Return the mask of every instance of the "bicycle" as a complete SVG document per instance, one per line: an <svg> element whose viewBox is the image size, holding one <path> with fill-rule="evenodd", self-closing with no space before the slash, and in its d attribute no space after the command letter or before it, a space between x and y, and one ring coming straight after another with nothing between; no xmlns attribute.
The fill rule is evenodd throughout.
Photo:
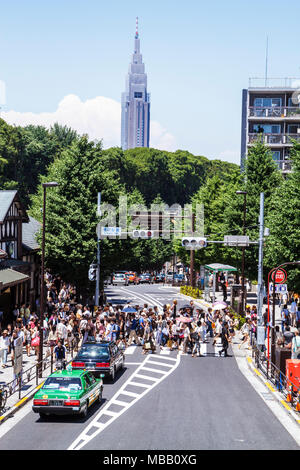
<svg viewBox="0 0 300 470"><path fill-rule="evenodd" d="M0 411L2 411L4 410L6 405L7 397L8 394L6 389L5 386L1 386L0 384Z"/></svg>

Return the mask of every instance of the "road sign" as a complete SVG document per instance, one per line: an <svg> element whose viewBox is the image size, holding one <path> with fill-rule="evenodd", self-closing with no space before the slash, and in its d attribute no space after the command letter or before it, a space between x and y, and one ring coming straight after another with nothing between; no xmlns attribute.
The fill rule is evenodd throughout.
<svg viewBox="0 0 300 470"><path fill-rule="evenodd" d="M288 291L287 286L287 284L275 284L275 293L286 293ZM270 283L269 286L269 292L272 293L273 293L273 283Z"/></svg>
<svg viewBox="0 0 300 470"><path fill-rule="evenodd" d="M276 271L275 283L277 284L281 284L285 282L287 278L287 274L285 270L281 269L280 269ZM274 277L275 271L274 271L271 276L273 281L274 281Z"/></svg>
<svg viewBox="0 0 300 470"><path fill-rule="evenodd" d="M98 238L112 236L120 236L121 234L121 227L107 227L101 226L100 222L97 226L96 232L98 236Z"/></svg>
<svg viewBox="0 0 300 470"><path fill-rule="evenodd" d="M249 237L247 236L233 236L229 235L231 236L224 236L224 246L249 246Z"/></svg>

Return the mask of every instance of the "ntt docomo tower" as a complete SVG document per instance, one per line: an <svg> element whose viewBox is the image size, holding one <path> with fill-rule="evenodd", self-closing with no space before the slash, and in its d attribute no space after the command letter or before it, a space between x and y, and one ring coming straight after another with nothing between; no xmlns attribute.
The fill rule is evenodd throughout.
<svg viewBox="0 0 300 470"><path fill-rule="evenodd" d="M121 106L122 110L121 119L121 146L123 150L139 147L149 147L150 113L150 94L147 93L147 76L145 72L145 66L142 60L142 55L140 52L140 41L138 29L138 18L136 18L136 29L134 43L134 51L126 79L126 90L122 93Z"/></svg>

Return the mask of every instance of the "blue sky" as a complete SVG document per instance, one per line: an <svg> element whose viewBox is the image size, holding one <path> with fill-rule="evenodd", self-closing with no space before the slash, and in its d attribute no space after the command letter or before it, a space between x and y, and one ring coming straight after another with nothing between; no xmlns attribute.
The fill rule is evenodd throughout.
<svg viewBox="0 0 300 470"><path fill-rule="evenodd" d="M9 112L18 112L18 119L11 113L10 119L19 123L30 112L36 116L42 113L55 113L60 102L69 94L78 97L81 103L91 100L91 105L103 106L100 101L92 101L98 97L109 98L102 110L104 114L112 117L110 127L117 126L109 144L118 139L118 106L114 102L120 103L133 45L135 26L135 16L139 17L141 48L148 76L148 90L151 94L151 120L156 121L158 137L154 141L158 146L159 136L167 138L159 143L169 142L171 147L185 149L195 154L239 163L242 89L248 87L248 78L252 76L264 77L266 38L269 37L269 77L300 76L300 31L299 27L300 5L297 1L255 0L248 2L235 0L207 2L192 0L181 1L159 0L146 1L62 0L13 0L9 2L1 0L0 57L0 79L6 83L6 101L2 108L3 118ZM109 131L99 119L99 139Z"/></svg>

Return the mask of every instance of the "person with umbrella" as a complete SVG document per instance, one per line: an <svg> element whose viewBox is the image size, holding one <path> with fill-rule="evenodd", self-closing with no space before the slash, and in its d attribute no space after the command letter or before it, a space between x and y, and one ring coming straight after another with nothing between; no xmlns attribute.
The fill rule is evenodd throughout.
<svg viewBox="0 0 300 470"><path fill-rule="evenodd" d="M137 330L138 324L135 314L132 314L131 320L130 323L130 330L128 342L128 345L129 347L134 339L136 345L140 345L140 341L137 334Z"/></svg>

